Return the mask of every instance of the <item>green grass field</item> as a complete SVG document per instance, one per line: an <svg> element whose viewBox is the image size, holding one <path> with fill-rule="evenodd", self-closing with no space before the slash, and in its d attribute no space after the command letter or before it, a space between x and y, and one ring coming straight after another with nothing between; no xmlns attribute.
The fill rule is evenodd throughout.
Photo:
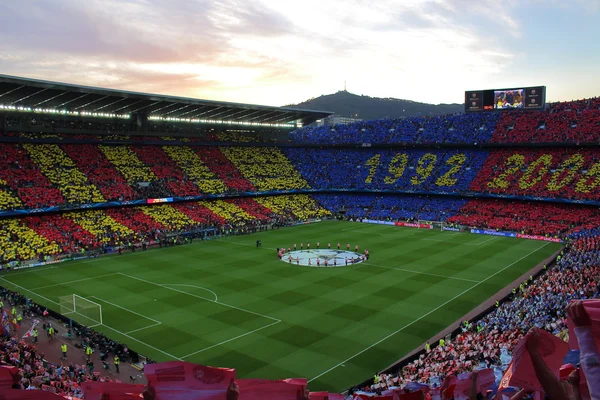
<svg viewBox="0 0 600 400"><path fill-rule="evenodd" d="M95 328L112 338L126 343L132 349L159 361L178 359L209 365L237 368L238 376L267 378L308 377L311 390L341 391L368 378L452 323L560 248L559 244L499 237L333 221L243 236L232 237L180 246L112 256L4 274L0 283L58 311L59 297L76 294L102 305L103 324ZM368 262L352 266L335 268L309 268L280 262L274 248L307 241L358 244L369 249L371 256ZM74 314L74 319L90 325L95 322ZM256 239L262 239L262 248L255 248Z"/></svg>

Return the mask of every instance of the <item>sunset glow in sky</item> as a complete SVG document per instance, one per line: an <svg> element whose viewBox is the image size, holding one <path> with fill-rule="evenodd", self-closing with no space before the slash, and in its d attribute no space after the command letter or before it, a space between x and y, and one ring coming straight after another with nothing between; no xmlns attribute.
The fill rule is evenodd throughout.
<svg viewBox="0 0 600 400"><path fill-rule="evenodd" d="M349 92L380 97L393 97L433 103L462 102L465 90L522 86L547 85L547 101L569 100L600 95L600 0L370 0L112 0L42 0L38 1L4 1L0 3L0 73L102 87L227 101L279 105L294 103L342 89L346 79Z"/></svg>

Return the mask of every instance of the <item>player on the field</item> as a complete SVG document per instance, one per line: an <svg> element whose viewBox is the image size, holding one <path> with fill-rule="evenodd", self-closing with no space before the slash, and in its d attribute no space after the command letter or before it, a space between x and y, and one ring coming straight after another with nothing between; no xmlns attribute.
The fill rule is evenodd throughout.
<svg viewBox="0 0 600 400"><path fill-rule="evenodd" d="M337 245L337 249L340 250L340 244L338 241Z"/></svg>
<svg viewBox="0 0 600 400"><path fill-rule="evenodd" d="M347 247L348 252L350 249L350 245L348 242Z"/></svg>
<svg viewBox="0 0 600 400"><path fill-rule="evenodd" d="M293 247L294 251L296 251L297 247L296 243L294 243Z"/></svg>
<svg viewBox="0 0 600 400"><path fill-rule="evenodd" d="M347 267L348 263L348 259L346 256L345 260L345 264Z"/></svg>
<svg viewBox="0 0 600 400"><path fill-rule="evenodd" d="M301 241L300 246L300 250L304 249L303 248L303 244Z"/></svg>
<svg viewBox="0 0 600 400"><path fill-rule="evenodd" d="M316 244L316 248L319 249L320 245L320 242L317 242Z"/></svg>
<svg viewBox="0 0 600 400"><path fill-rule="evenodd" d="M355 245L355 252L358 252L359 250L359 246L357 245Z"/></svg>
<svg viewBox="0 0 600 400"><path fill-rule="evenodd" d="M316 263L319 268L320 264L320 259L318 258L317 257L316 262Z"/></svg>
<svg viewBox="0 0 600 400"><path fill-rule="evenodd" d="M299 261L300 261L299 257L297 257L296 260L297 265L299 265Z"/></svg>
<svg viewBox="0 0 600 400"><path fill-rule="evenodd" d="M310 249L310 242L307 242L307 250Z"/></svg>
<svg viewBox="0 0 600 400"><path fill-rule="evenodd" d="M327 267L328 267L328 261L326 258L324 261L324 266Z"/></svg>
<svg viewBox="0 0 600 400"><path fill-rule="evenodd" d="M312 259L309 258L308 262L308 266L312 266Z"/></svg>
<svg viewBox="0 0 600 400"><path fill-rule="evenodd" d="M288 262L291 263L292 263L292 259L291 255L289 256L288 257Z"/></svg>
<svg viewBox="0 0 600 400"><path fill-rule="evenodd" d="M335 257L333 260L334 266L337 266L337 260Z"/></svg>
<svg viewBox="0 0 600 400"><path fill-rule="evenodd" d="M328 242L328 249L331 249L331 244L332 243Z"/></svg>

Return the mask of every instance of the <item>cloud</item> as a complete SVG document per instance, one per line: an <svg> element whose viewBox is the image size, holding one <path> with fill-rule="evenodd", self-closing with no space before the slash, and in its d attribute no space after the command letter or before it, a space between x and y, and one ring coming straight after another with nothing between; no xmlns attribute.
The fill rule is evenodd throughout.
<svg viewBox="0 0 600 400"><path fill-rule="evenodd" d="M513 63L525 61L523 54L516 51L514 45L528 39L522 35L528 27L517 16L524 1L531 7L542 7L540 0L480 0L474 3L461 0L305 0L301 2L282 0L85 0L48 0L43 2L3 2L0 6L0 67L4 73L130 90L265 104L286 104L340 89L346 79L351 90L384 97L402 97L422 101L445 102L459 101L465 88L492 87L491 83L506 80L519 72ZM599 0L577 0L574 7L594 9Z"/></svg>

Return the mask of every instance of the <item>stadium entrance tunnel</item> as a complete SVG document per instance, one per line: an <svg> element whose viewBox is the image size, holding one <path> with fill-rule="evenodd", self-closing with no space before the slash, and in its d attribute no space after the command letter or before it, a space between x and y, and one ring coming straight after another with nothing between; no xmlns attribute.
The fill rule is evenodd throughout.
<svg viewBox="0 0 600 400"><path fill-rule="evenodd" d="M362 254L350 251L327 249L312 249L310 250L298 250L285 252L281 258L281 261L289 264L319 268L328 268L349 266L366 261Z"/></svg>

